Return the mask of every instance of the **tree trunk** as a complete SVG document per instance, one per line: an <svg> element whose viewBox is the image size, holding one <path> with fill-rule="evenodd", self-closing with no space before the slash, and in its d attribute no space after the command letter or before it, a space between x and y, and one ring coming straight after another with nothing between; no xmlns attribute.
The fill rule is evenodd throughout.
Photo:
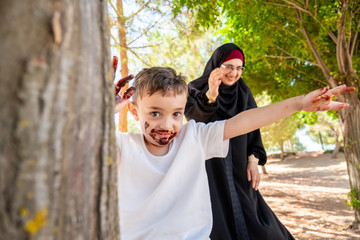
<svg viewBox="0 0 360 240"><path fill-rule="evenodd" d="M129 73L128 68L127 45L126 40L126 31L125 18L123 8L122 0L117 0L117 3L118 21L119 39L120 51L121 73L122 77L128 76ZM119 131L123 132L127 132L127 108L123 108L119 113ZM122 95L128 87L127 83L122 89L120 95Z"/></svg>
<svg viewBox="0 0 360 240"><path fill-rule="evenodd" d="M345 94L338 96L339 100L350 103L350 108L340 111L340 119L342 124L344 141L344 146L345 156L347 163L350 185L350 187L358 192L357 196L357 200L360 201L360 132L360 127L359 123L360 117L359 84L359 80L352 66L353 48L357 41L357 37L359 26L357 26L355 32L348 28L351 24L352 18L349 12L349 0L344 0L339 7L339 19L337 29L337 36L335 37L331 34L330 36L334 41L336 45L336 55L339 73L339 77L336 79L335 75L331 73L322 59L321 55L312 40L306 28L306 24L302 24L302 18L299 12L299 22L302 27L302 32L320 68L331 87L335 87L344 83L348 86L353 86L357 87L357 93ZM355 208L355 219L354 224L359 225L360 223L360 208ZM353 35L349 38L349 33Z"/></svg>
<svg viewBox="0 0 360 240"><path fill-rule="evenodd" d="M284 141L280 142L280 151L281 151L280 155L280 159L283 160L285 159L284 148L284 142L282 142Z"/></svg>
<svg viewBox="0 0 360 240"><path fill-rule="evenodd" d="M335 147L332 153L331 157L332 159L336 159L340 149L341 144L341 140L340 142L337 136L336 138L336 142Z"/></svg>
<svg viewBox="0 0 360 240"><path fill-rule="evenodd" d="M359 125L360 117L360 102L356 93L352 93L350 97L348 97L350 105L349 109L342 111L340 115L344 126L345 126L344 135L344 146L345 156L347 163L347 167L349 178L350 188L357 191L357 196L358 202L360 199L360 142L359 138L360 134L360 123ZM359 225L360 223L360 208L355 208L355 219L354 224Z"/></svg>
<svg viewBox="0 0 360 240"><path fill-rule="evenodd" d="M339 15L337 43L336 45L337 61L339 69L339 74L342 78L339 83L344 83L349 86L353 86L357 87L357 92L348 94L344 94L338 97L340 100L348 102L350 107L340 112L340 117L344 130L344 147L345 155L349 177L350 187L352 190L356 190L357 194L357 201L360 201L360 126L359 122L360 118L359 79L354 70L352 64L352 53L351 46L348 41L350 29L347 29L349 23L347 22L351 14L348 12L349 4L349 0L345 0L340 4L341 13ZM355 215L354 225L360 225L360 207L354 207ZM357 27L357 33L359 29L359 24ZM356 38L351 40L356 42Z"/></svg>
<svg viewBox="0 0 360 240"><path fill-rule="evenodd" d="M339 153L342 142L342 141L339 140L340 136L340 134L339 129L335 126L331 124L330 123L330 128L333 133L335 137L336 143L335 142L335 147L332 153L331 157L332 159L336 159L338 154Z"/></svg>
<svg viewBox="0 0 360 240"><path fill-rule="evenodd" d="M290 138L288 141L289 141L290 149L292 153L295 153L295 150L293 142Z"/></svg>
<svg viewBox="0 0 360 240"><path fill-rule="evenodd" d="M319 137L319 138L321 145L323 151L327 151L326 150L323 143L321 132L318 133Z"/></svg>
<svg viewBox="0 0 360 240"><path fill-rule="evenodd" d="M0 128L0 223L1 239L118 239L118 222L113 111L114 100L110 65L108 28L107 27L107 1L81 0L68 0L48 1L42 0L24 1L2 0L0 4L0 33L1 37L0 48L1 55L0 62L1 79L0 98L1 105L0 112L1 121Z"/></svg>

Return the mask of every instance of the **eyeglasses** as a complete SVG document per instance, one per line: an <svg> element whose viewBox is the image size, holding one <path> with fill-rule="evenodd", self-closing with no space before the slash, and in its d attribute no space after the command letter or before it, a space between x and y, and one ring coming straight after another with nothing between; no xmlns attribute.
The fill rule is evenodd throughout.
<svg viewBox="0 0 360 240"><path fill-rule="evenodd" d="M232 65L227 65L221 64L221 67L225 69L226 71L231 72L229 71L234 71L236 69L237 72L241 72L245 70L245 68L241 66L236 67L236 68Z"/></svg>

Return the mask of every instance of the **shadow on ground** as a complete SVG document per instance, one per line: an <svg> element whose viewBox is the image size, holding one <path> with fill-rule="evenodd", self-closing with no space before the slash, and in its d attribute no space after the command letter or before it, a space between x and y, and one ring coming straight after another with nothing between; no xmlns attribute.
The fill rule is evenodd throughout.
<svg viewBox="0 0 360 240"><path fill-rule="evenodd" d="M295 239L318 240L322 239L351 240L360 239L360 230L347 229L354 219L354 213L346 204L346 197L349 190L349 184L345 160L343 154L339 154L338 159L331 159L331 154L315 153L305 153L289 157L283 161L276 159L269 159L266 168L268 175L262 174L262 179L260 185L260 191L266 201L281 221L293 235Z"/></svg>

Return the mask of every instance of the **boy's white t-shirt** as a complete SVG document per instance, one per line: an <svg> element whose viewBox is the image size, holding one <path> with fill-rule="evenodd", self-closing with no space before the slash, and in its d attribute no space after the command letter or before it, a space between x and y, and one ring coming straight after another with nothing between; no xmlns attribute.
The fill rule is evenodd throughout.
<svg viewBox="0 0 360 240"><path fill-rule="evenodd" d="M118 145L118 182L120 233L122 240L135 239L150 239L163 240L192 239L197 240L208 239L212 228L212 217L209 188L205 166L205 160L215 157L226 157L228 150L228 140L223 141L224 121L220 121L207 124L197 123L192 120L183 126L178 136L176 136L170 144L169 152L163 156L155 156L148 152L142 134L121 133L117 132L116 136Z"/></svg>

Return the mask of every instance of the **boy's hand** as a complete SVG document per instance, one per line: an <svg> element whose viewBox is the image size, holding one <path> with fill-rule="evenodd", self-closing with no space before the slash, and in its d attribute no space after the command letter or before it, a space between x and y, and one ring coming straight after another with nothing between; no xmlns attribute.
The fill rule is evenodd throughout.
<svg viewBox="0 0 360 240"><path fill-rule="evenodd" d="M129 98L135 93L135 89L134 87L130 87L126 90L122 96L121 98L119 95L119 93L122 87L124 87L130 80L134 78L134 77L131 73L130 75L123 78L118 81L115 85L115 93L116 103L114 109L114 113L116 113L120 111L127 103ZM114 77L114 81L115 79L117 66L118 64L118 58L115 56L113 56L113 61Z"/></svg>
<svg viewBox="0 0 360 240"><path fill-rule="evenodd" d="M344 84L329 90L329 87L327 86L321 89L317 90L316 90L305 95L303 97L300 103L301 104L300 109L301 110L310 112L321 111L337 110L348 107L349 105L348 103L344 103L331 100L333 96L336 95L343 93L355 91L355 87L348 87Z"/></svg>
<svg viewBox="0 0 360 240"><path fill-rule="evenodd" d="M116 95L116 101L114 109L114 113L116 113L120 112L123 107L127 104L129 98L135 93L135 88L133 87L129 87L124 93L122 97L121 97L118 95Z"/></svg>

